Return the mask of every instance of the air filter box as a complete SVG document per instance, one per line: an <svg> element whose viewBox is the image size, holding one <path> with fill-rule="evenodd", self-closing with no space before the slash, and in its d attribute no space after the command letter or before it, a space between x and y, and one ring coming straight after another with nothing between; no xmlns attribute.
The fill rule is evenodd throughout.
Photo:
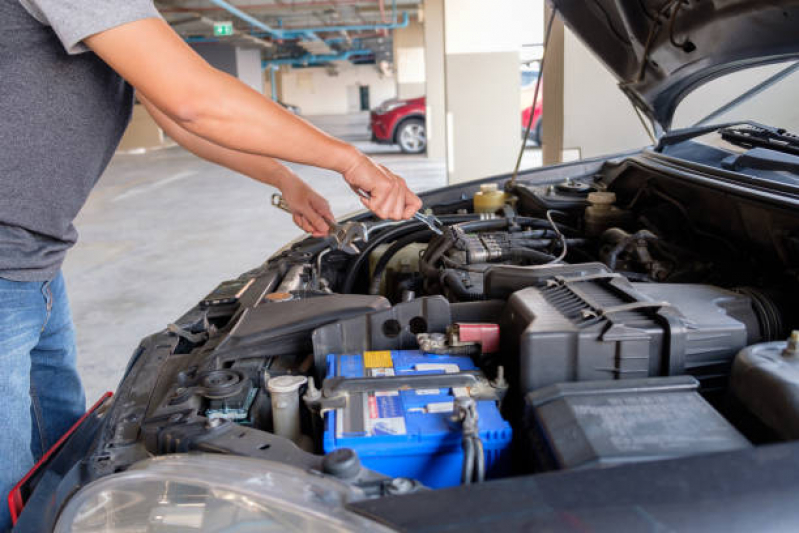
<svg viewBox="0 0 799 533"><path fill-rule="evenodd" d="M454 397L470 395L469 391L446 388L427 388L350 393L346 407L326 413L323 443L325 453L341 448L351 448L357 452L363 465L388 476L414 478L432 489L460 484L463 457L461 424L451 421ZM328 355L327 377L362 378L384 378L425 374L438 375L468 371L479 372L469 357L430 354L415 350L399 350ZM512 432L510 425L501 417L495 401L483 400L477 402L479 435L484 445L487 477L495 477L507 473Z"/></svg>
<svg viewBox="0 0 799 533"><path fill-rule="evenodd" d="M730 365L738 350L760 339L760 326L750 299L746 296L709 285L632 283L621 275L597 269L590 273L579 272L574 265L565 265L559 273L560 267L549 267L525 274L528 287L511 293L503 320L510 342L519 344L508 349L505 353L518 353L519 359L505 361L510 375L517 370L522 393L560 382L641 378L652 376L692 374L701 380L704 389L725 386Z"/></svg>
<svg viewBox="0 0 799 533"><path fill-rule="evenodd" d="M567 383L547 387L526 395L526 424L538 469L582 468L666 459L689 455L733 450L750 446L749 442L697 393L698 382L691 375L619 381Z"/></svg>

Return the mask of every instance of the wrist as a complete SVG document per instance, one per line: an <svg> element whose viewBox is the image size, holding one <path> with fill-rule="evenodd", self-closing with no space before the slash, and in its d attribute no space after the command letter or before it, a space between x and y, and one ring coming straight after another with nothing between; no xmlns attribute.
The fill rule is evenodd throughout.
<svg viewBox="0 0 799 533"><path fill-rule="evenodd" d="M277 172L273 169L266 171L268 178L267 182L271 182L273 186L282 191L297 177L287 168L280 168Z"/></svg>
<svg viewBox="0 0 799 533"><path fill-rule="evenodd" d="M353 146L343 142L342 145L336 156L330 169L335 171L343 175L345 175L354 168L358 166L366 157L363 153Z"/></svg>

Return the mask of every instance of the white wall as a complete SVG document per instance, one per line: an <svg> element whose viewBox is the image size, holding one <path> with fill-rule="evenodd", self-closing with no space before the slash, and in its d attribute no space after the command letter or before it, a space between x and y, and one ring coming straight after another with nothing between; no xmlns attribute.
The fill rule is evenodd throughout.
<svg viewBox="0 0 799 533"><path fill-rule="evenodd" d="M237 48L235 57L237 73L240 80L258 92L263 92L264 86L261 64L261 49L251 49Z"/></svg>
<svg viewBox="0 0 799 533"><path fill-rule="evenodd" d="M374 65L352 65L348 63L338 65L338 75L331 77L325 67L294 69L287 73L282 73L281 100L300 107L304 115L343 114L358 112L358 99L354 97L358 86L367 84L370 88L370 104L372 109L385 100L396 97L397 93L396 81L393 77L383 76ZM270 88L268 82L264 92L269 95Z"/></svg>
<svg viewBox="0 0 799 533"><path fill-rule="evenodd" d="M563 144L564 150L577 149L582 159L641 147L651 144L650 140L637 117L629 100L619 89L615 79L592 53L566 27L564 35L564 121Z"/></svg>

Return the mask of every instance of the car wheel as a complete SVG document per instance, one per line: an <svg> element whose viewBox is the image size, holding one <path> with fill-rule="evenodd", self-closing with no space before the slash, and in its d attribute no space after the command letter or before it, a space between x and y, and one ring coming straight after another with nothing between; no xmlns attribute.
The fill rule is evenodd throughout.
<svg viewBox="0 0 799 533"><path fill-rule="evenodd" d="M537 146L541 147L542 133L542 121L540 118L535 125L531 134L530 138Z"/></svg>
<svg viewBox="0 0 799 533"><path fill-rule="evenodd" d="M417 154L424 152L427 144L425 122L420 119L409 119L401 124L397 133L397 141L401 149L404 153Z"/></svg>

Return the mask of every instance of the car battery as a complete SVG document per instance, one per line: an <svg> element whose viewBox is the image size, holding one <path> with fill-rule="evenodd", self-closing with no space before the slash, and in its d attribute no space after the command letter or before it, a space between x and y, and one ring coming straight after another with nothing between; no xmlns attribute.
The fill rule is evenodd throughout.
<svg viewBox="0 0 799 533"><path fill-rule="evenodd" d="M469 389L456 387L370 391L350 393L346 407L326 413L323 446L326 453L343 447L357 451L363 465L387 476L414 478L432 489L460 484L463 459L461 424L452 420L454 397L469 395ZM352 354L327 355L327 376L351 378L446 374L477 370L470 357L430 354L416 350L376 351ZM511 427L501 416L494 400L480 400L476 402L479 434L484 446L486 478L507 474L512 433Z"/></svg>
<svg viewBox="0 0 799 533"><path fill-rule="evenodd" d="M604 467L627 463L668 459L684 456L733 450L750 447L750 443L697 392L699 384L691 375L616 381L565 383L542 388L526 395L526 426L537 468L541 470Z"/></svg>

